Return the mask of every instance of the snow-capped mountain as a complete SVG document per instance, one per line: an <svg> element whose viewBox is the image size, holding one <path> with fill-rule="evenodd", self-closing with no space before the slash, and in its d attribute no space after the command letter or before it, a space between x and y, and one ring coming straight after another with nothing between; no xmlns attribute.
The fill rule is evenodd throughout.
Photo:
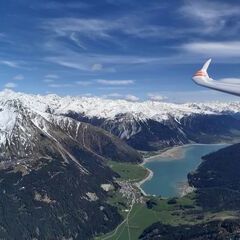
<svg viewBox="0 0 240 240"><path fill-rule="evenodd" d="M139 102L135 103L122 100L114 100L95 98L71 97L61 97L54 95L41 96L18 93L7 90L0 93L0 202L4 219L0 224L2 237L14 239L58 239L71 238L88 239L94 235L111 231L121 221L121 217L115 208L106 203L107 193L101 186L105 184L109 184L116 188L120 187L115 181L116 174L106 164L107 159L118 161L139 162L143 159L133 147L140 150L157 150L167 146L177 145L190 142L214 142L231 139L239 135L240 129L239 113L240 108L238 103L184 104L177 104L154 102ZM8 223L14 220L14 224Z"/></svg>
<svg viewBox="0 0 240 240"><path fill-rule="evenodd" d="M107 193L101 186L107 184L118 187L115 181L116 174L106 164L107 160L138 162L142 160L138 152L118 138L104 130L86 123L80 122L66 116L51 113L50 108L44 101L44 97L33 96L5 91L0 94L0 190L0 203L4 212L0 212L4 219L1 223L1 236L5 239L70 239L74 237L80 239L88 239L94 235L112 230L121 221L121 217L115 208L106 203Z"/></svg>
<svg viewBox="0 0 240 240"><path fill-rule="evenodd" d="M108 133L90 125L89 124L80 122L65 116L59 116L35 109L27 106L25 102L17 98L4 99L6 100L1 100L0 105L0 160L15 159L23 158L37 155L44 156L45 147L43 144L39 145L39 142L44 142L43 139L48 139L51 143L52 147L55 146L54 152L59 151L63 156L67 155L70 156L63 145L61 141L70 138L70 140L80 144L84 148L88 150L93 149L94 154L104 157L112 158L116 157L109 154L106 147L112 142L112 146L119 154L119 161L122 155L124 161L124 154L131 152L132 149L125 145L122 149L118 149L115 145L122 146L122 144L119 144L119 139L112 136ZM101 144L99 144L99 138L101 138Z"/></svg>
<svg viewBox="0 0 240 240"><path fill-rule="evenodd" d="M240 126L238 118L240 111L240 102L223 103L219 102L205 103L194 103L178 104L148 101L142 102L131 102L123 100L115 100L98 98L78 97L62 97L55 95L48 95L44 96L38 95L32 95L6 90L0 93L0 106L4 106L7 104L22 104L34 113L34 119L36 119L40 116L48 121L55 119L61 122L63 117L66 116L77 121L89 123L102 128L124 140L130 145L139 150L157 150L167 146L177 145L192 142L214 142L224 140L229 140L239 135ZM14 125L16 114L10 110L3 110L0 114L0 143L6 141L6 133L9 133ZM38 124L38 120L34 120L36 124Z"/></svg>
<svg viewBox="0 0 240 240"><path fill-rule="evenodd" d="M94 118L115 119L116 116L120 114L131 114L135 119L143 121L147 119L155 120L160 122L169 119L169 116L173 117L178 120L186 116L193 114L216 114L229 112L234 113L240 112L240 102L236 102L224 103L220 102L200 103L194 103L176 104L172 103L148 101L140 102L132 102L124 100L115 100L92 97L73 97L69 96L63 97L51 94L43 96L44 95L34 95L14 92L10 90L5 90L0 93L0 102L1 104L9 100L17 99L30 108L40 112L50 111L55 114L59 115L69 113L70 111L80 113L89 118Z"/></svg>

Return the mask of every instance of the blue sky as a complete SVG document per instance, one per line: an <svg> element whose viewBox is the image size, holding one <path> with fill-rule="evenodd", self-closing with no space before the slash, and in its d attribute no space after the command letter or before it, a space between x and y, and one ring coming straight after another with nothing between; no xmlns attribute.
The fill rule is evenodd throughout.
<svg viewBox="0 0 240 240"><path fill-rule="evenodd" d="M61 95L76 95L97 96L113 98L124 98L132 101L150 99L180 102L189 101L222 100L233 100L238 99L228 95L206 90L193 84L190 77L208 57L214 58L209 71L216 79L233 78L240 82L240 1L228 1L158 0L91 0L86 1L72 0L65 1L37 0L9 0L0 2L0 84L2 89L9 88L19 91L31 93L55 93Z"/></svg>

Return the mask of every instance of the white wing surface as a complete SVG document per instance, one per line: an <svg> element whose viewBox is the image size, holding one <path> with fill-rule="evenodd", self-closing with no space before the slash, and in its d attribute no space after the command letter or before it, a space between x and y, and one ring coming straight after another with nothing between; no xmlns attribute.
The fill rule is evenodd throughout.
<svg viewBox="0 0 240 240"><path fill-rule="evenodd" d="M206 61L201 70L197 71L192 78L193 81L197 84L201 86L209 88L215 90L227 93L238 96L240 96L240 84L227 82L216 81L209 77L208 73L207 72L209 66L211 62L211 59L207 60L209 61Z"/></svg>

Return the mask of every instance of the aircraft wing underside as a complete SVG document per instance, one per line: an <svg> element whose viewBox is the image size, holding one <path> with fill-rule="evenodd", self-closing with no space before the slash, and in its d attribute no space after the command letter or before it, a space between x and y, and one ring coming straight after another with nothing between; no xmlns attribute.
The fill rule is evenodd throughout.
<svg viewBox="0 0 240 240"><path fill-rule="evenodd" d="M232 94L233 95L240 96L240 81L238 85L238 83L230 83L219 81L214 80L211 78L209 76L207 72L209 66L211 62L211 59L209 59L203 66L201 70L197 71L192 78L193 81L197 84L204 87L219 91L226 93Z"/></svg>

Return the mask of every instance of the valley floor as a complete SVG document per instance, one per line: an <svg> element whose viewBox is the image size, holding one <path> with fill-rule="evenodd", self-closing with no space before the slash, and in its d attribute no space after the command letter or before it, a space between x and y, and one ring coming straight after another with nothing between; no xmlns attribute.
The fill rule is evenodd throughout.
<svg viewBox="0 0 240 240"><path fill-rule="evenodd" d="M109 192L109 203L118 208L119 213L123 216L123 220L116 229L109 233L95 238L97 240L135 240L139 239L144 230L153 224L158 222L167 226L194 225L215 221L219 221L227 219L234 219L238 218L238 213L235 211L216 211L218 212L202 210L204 209L196 203L196 193L193 192L179 198L175 198L165 199L160 197L148 196L142 193L139 188L140 184L151 176L148 170L144 166L136 164L124 163L109 162L109 166L121 176L116 180L120 186L120 189ZM173 153L176 154L176 147Z"/></svg>

